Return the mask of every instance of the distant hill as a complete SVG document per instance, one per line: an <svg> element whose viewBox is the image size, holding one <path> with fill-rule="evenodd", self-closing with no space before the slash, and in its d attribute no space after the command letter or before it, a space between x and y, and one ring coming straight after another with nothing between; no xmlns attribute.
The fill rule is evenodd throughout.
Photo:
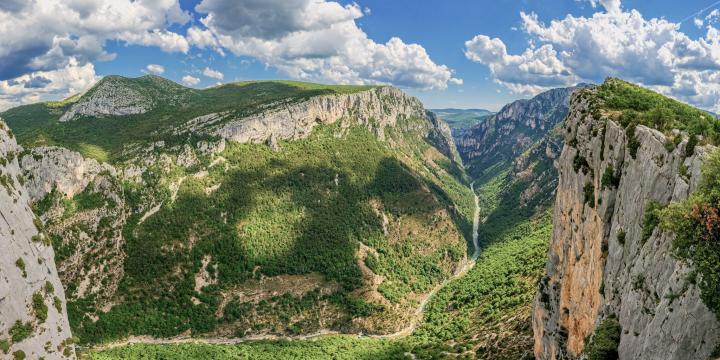
<svg viewBox="0 0 720 360"><path fill-rule="evenodd" d="M480 123L488 117L494 114L494 112L484 109L466 109L446 108L444 109L431 109L435 114L446 122L447 122L450 127L454 137L458 136L462 131Z"/></svg>

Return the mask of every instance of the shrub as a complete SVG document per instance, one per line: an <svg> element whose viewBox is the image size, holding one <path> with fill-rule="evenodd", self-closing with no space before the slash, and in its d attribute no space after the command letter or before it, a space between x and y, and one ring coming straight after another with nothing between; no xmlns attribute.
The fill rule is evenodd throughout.
<svg viewBox="0 0 720 360"><path fill-rule="evenodd" d="M698 143L698 137L694 134L690 134L689 137L685 150L685 155L686 157L690 157L694 155L694 150Z"/></svg>
<svg viewBox="0 0 720 360"><path fill-rule="evenodd" d="M580 169L585 175L589 170L590 168L586 158L578 154L577 153L573 161L573 168L577 173Z"/></svg>
<svg viewBox="0 0 720 360"><path fill-rule="evenodd" d="M689 174L687 166L681 163L678 170L679 175L685 178L688 178L690 174Z"/></svg>
<svg viewBox="0 0 720 360"><path fill-rule="evenodd" d="M624 245L625 243L626 236L626 232L622 230L619 230L617 234L617 239L620 244Z"/></svg>
<svg viewBox="0 0 720 360"><path fill-rule="evenodd" d="M55 296L53 298L53 304L57 311L60 313L62 312L62 303L59 297Z"/></svg>
<svg viewBox="0 0 720 360"><path fill-rule="evenodd" d="M24 278L28 276L27 275L25 263L23 259L22 258L18 258L15 263L16 267L21 270L22 274L22 275Z"/></svg>
<svg viewBox="0 0 720 360"><path fill-rule="evenodd" d="M684 201L671 204L660 212L662 230L672 231L675 235L672 245L674 255L691 263L695 269L701 276L695 278L701 291L701 299L716 315L720 320L720 298L716 295L720 293L720 152L715 151L703 165L701 182L697 191Z"/></svg>
<svg viewBox="0 0 720 360"><path fill-rule="evenodd" d="M590 208L595 206L595 190L594 186L591 182L587 182L584 187L584 202L589 204Z"/></svg>
<svg viewBox="0 0 720 360"><path fill-rule="evenodd" d="M601 183L603 188L618 188L620 180L620 175L615 173L614 169L612 165L608 165L605 170L601 179Z"/></svg>
<svg viewBox="0 0 720 360"><path fill-rule="evenodd" d="M622 329L616 317L612 315L600 323L594 333L590 342L586 344L584 352L588 360L615 360L619 358L618 352L617 350L620 340Z"/></svg>
<svg viewBox="0 0 720 360"><path fill-rule="evenodd" d="M633 160L637 157L637 152L640 146L640 142L636 137L635 131L636 131L636 124L631 124L627 129L626 136L627 134L627 140L628 144L627 145L628 151Z"/></svg>
<svg viewBox="0 0 720 360"><path fill-rule="evenodd" d="M32 307L34 311L36 317L40 323L44 323L46 321L48 314L48 308L44 301L44 297L41 292L35 292L32 297Z"/></svg>
<svg viewBox="0 0 720 360"><path fill-rule="evenodd" d="M646 206L643 221L641 240L643 245L651 236L655 228L660 222L660 216L659 212L663 207L660 203L652 199Z"/></svg>
<svg viewBox="0 0 720 360"><path fill-rule="evenodd" d="M17 343L27 338L32 334L33 328L32 323L28 321L25 325L18 319L10 329L9 333L13 342L13 343Z"/></svg>
<svg viewBox="0 0 720 360"><path fill-rule="evenodd" d="M53 293L54 293L54 288L53 284L49 281L46 281L45 286L44 284L44 289L48 294Z"/></svg>

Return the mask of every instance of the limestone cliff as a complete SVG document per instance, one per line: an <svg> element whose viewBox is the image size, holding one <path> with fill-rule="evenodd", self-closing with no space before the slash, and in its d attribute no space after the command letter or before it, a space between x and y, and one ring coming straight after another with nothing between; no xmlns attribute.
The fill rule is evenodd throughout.
<svg viewBox="0 0 720 360"><path fill-rule="evenodd" d="M715 315L700 300L700 291L688 277L692 269L671 255L672 236L655 228L649 238L642 239L644 211L653 200L662 204L685 199L699 183L701 164L712 148L697 146L691 156L685 156L686 135L677 146L667 147L668 140L663 133L638 124L632 135L606 112L592 113L589 103L597 89L576 93L572 98L570 111L565 124L565 145L558 161L559 180L554 209L553 232L548 255L547 276L541 281L534 306L533 326L535 335L535 354L538 359L574 359L582 356L583 349L600 322L611 317L617 317L622 330L618 348L619 359L707 359L720 341L720 325Z"/></svg>
<svg viewBox="0 0 720 360"><path fill-rule="evenodd" d="M237 118L232 113L213 113L196 117L174 132L179 133L205 133L219 136L230 141L245 143L272 143L278 140L297 140L309 136L316 125L329 124L346 119L351 119L376 134L380 140L385 140L385 128L397 126L400 120L415 117L428 119L423 124L426 136L434 138L444 152L451 157L455 150L449 127L432 113L426 111L419 100L394 87L378 87L364 91L347 94L316 96L303 101L277 104L270 104L265 110L253 115Z"/></svg>
<svg viewBox="0 0 720 360"><path fill-rule="evenodd" d="M114 167L108 164L85 158L79 153L60 147L39 147L26 151L20 160L20 165L27 180L26 187L30 200L37 205L43 202L44 206L35 206L36 214L45 225L45 233L52 239L55 247L58 272L63 284L79 284L66 294L68 301L93 295L98 304L105 305L114 294L122 277L125 254L122 248L124 242L121 231L126 221L125 199L122 193L122 181ZM77 204L76 197L92 197L99 200L95 205Z"/></svg>
<svg viewBox="0 0 720 360"><path fill-rule="evenodd" d="M29 206L30 198L18 162L18 155L21 150L11 133L4 123L0 120L0 350L4 353L3 357L13 356L34 359L42 358L49 359L75 358L66 309L64 291L55 266L53 249L50 245L48 237L37 228L42 224L36 220Z"/></svg>

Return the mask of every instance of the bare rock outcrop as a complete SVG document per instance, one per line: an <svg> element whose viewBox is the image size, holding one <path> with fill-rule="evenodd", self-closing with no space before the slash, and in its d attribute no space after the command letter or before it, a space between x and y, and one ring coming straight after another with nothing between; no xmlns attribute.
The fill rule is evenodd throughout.
<svg viewBox="0 0 720 360"><path fill-rule="evenodd" d="M67 299L83 298L92 294L97 304L105 305L114 294L123 275L123 263L125 256L123 249L124 240L121 231L126 221L125 199L122 193L122 181L118 171L111 165L84 157L79 153L60 147L37 147L26 152L19 161L25 178L28 197L34 203L45 200L50 206L47 212L36 214L44 224L46 235L55 237L56 251L61 254L56 265L62 282L66 284L78 284L74 291L66 293ZM70 204L71 212L64 204L63 200L69 200L83 193L102 197L102 203L90 209L78 209Z"/></svg>
<svg viewBox="0 0 720 360"><path fill-rule="evenodd" d="M153 106L152 98L145 96L138 90L125 85L120 77L110 76L103 79L68 110L59 120L61 122L71 121L81 116L100 116L113 115L118 116L147 113Z"/></svg>
<svg viewBox="0 0 720 360"><path fill-rule="evenodd" d="M277 139L287 140L292 139L300 139L308 136L316 125L333 123L344 118L352 115L363 125L367 127L382 139L384 138L384 129L388 126L394 126L401 117L424 116L423 106L418 99L408 96L400 90L392 87L382 87L351 94L318 96L297 104L287 105L251 117L229 122L215 131L215 133L229 140L245 143L265 143L272 135Z"/></svg>
<svg viewBox="0 0 720 360"><path fill-rule="evenodd" d="M20 150L4 123L0 121L0 343L9 347L1 357L8 358L12 356L33 359L62 359L75 357L66 309L64 292L54 262L54 251L45 235L40 233L29 205L29 193L25 188L17 157Z"/></svg>
<svg viewBox="0 0 720 360"><path fill-rule="evenodd" d="M535 336L535 354L538 359L571 359L580 358L587 341L603 319L616 315L622 329L618 350L620 359L707 359L720 342L720 324L715 316L700 299L700 291L688 276L692 270L684 262L673 257L671 248L672 236L656 228L648 239L642 239L644 213L649 203L655 201L664 204L685 199L698 185L702 163L712 149L708 147L696 147L692 156L685 157L686 138L677 146L668 150L665 136L657 131L638 124L633 136L639 144L635 156L631 156L628 141L630 136L627 130L602 114L602 119L595 119L589 109L589 96L574 94L567 120L565 146L558 160L559 180L554 210L553 232L548 254L547 275L541 282L534 306L533 325ZM620 179L613 185L601 180L608 168Z"/></svg>
<svg viewBox="0 0 720 360"><path fill-rule="evenodd" d="M79 153L60 147L37 147L28 151L21 159L21 166L28 180L26 186L31 200L36 201L41 199L55 188L62 193L70 197L83 191L90 182L99 174L103 172L114 173L114 168L106 164L100 164L96 160L85 158Z"/></svg>

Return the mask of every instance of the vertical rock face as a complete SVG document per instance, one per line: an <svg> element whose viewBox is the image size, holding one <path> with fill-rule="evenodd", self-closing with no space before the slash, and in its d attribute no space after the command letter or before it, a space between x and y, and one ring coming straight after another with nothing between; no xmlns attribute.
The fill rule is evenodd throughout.
<svg viewBox="0 0 720 360"><path fill-rule="evenodd" d="M33 214L28 205L30 199L23 181L17 158L20 149L4 123L0 120L0 344L3 352L17 356L23 354L30 359L37 359L43 357L47 359L74 358L70 329L66 312L64 291L59 279L55 265L53 248L49 245L49 241L36 227ZM8 358L12 355L1 355Z"/></svg>
<svg viewBox="0 0 720 360"><path fill-rule="evenodd" d="M720 341L720 326L716 317L700 300L700 290L687 278L693 269L671 256L672 236L656 228L648 239L642 240L644 214L649 202L654 201L664 204L685 199L699 183L701 164L712 149L698 146L691 157L685 157L686 139L670 151L666 148L666 138L661 132L638 125L634 136L640 144L635 157L631 156L627 143L629 135L623 127L611 120L593 118L588 108L587 97L575 95L572 100L570 112L566 121L566 144L558 161L559 181L554 209L553 234L548 254L547 275L541 282L534 306L533 325L535 336L535 354L538 359L577 358L581 356L587 340L601 321L610 316L616 316L622 328L618 352L621 359L707 359ZM615 185L604 183L601 179L610 166L620 180ZM680 171L681 165L688 169L683 175Z"/></svg>
<svg viewBox="0 0 720 360"><path fill-rule="evenodd" d="M96 303L105 305L115 292L123 273L123 262L125 254L122 248L124 242L121 232L125 224L125 200L122 194L121 181L114 167L105 163L99 163L93 159L84 158L81 154L61 147L37 147L28 151L19 159L21 168L27 180L25 185L30 201L34 203L43 202L53 205L83 194L93 194L102 198L102 203L96 207L78 212L66 213L63 208L56 208L52 211L37 211L36 214L45 225L45 235L55 239L54 243L59 276L64 284L80 284L66 294L68 301L93 295ZM102 260L98 262L94 257L102 254ZM110 227L113 231L108 231L103 224Z"/></svg>
<svg viewBox="0 0 720 360"><path fill-rule="evenodd" d="M274 104L264 111L247 117L233 118L227 113L215 113L203 115L191 120L175 131L177 133L208 133L232 141L242 143L265 143L274 148L278 140L296 140L305 138L310 135L315 127L322 124L332 124L347 119L351 119L371 131L381 140L385 140L385 129L397 126L402 131L420 130L428 140L432 141L442 153L450 158L455 158L457 153L449 126L432 112L426 111L419 99L408 95L401 90L390 86L383 86L355 93L315 96L299 103ZM410 118L421 118L427 121L411 125L401 122ZM414 128L407 128L407 126L422 126L422 129Z"/></svg>
<svg viewBox="0 0 720 360"><path fill-rule="evenodd" d="M400 118L415 116L420 117L424 116L424 109L421 102L415 98L407 95L397 88L389 87L378 87L370 90L349 94L317 96L299 103L275 107L265 112L252 116L230 121L214 130L215 134L229 140L244 143L264 143L273 135L276 139L299 139L307 137L316 125L333 123L346 117L353 116L363 125L374 132L383 140L385 127L395 125Z"/></svg>

